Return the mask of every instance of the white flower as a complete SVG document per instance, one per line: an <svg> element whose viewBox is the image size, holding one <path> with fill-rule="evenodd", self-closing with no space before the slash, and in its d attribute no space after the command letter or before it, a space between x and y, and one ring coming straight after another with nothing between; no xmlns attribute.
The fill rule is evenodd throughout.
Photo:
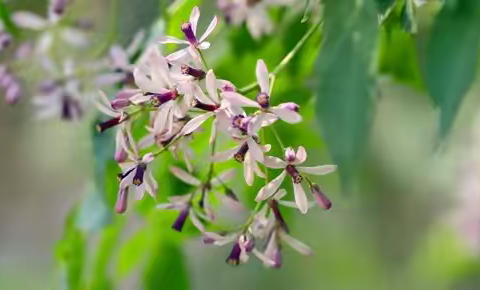
<svg viewBox="0 0 480 290"><path fill-rule="evenodd" d="M188 44L189 46L176 52L171 54L166 57L169 62L180 62L184 60L189 54L197 64L201 66L201 58L199 54L198 50L205 50L210 47L210 43L205 41L205 40L211 33L217 25L217 16L214 16L210 24L202 36L198 40L197 35L197 26L200 15L199 8L195 6L192 11L189 22L182 23L181 29L185 36L186 40L181 40L171 36L166 36L161 38L159 42L163 44L167 43L184 44Z"/></svg>
<svg viewBox="0 0 480 290"><path fill-rule="evenodd" d="M246 107L252 107L259 108L261 112L252 123L252 126L260 126L264 119L268 117L269 114L273 114L277 116L281 119L289 123L298 123L303 119L298 113L299 106L294 103L284 103L274 107L270 107L270 101L269 90L270 92L269 74L266 66L263 60L258 60L256 68L256 73L257 79L261 92L256 96L256 100L254 101L236 92L223 92L221 96L233 106Z"/></svg>
<svg viewBox="0 0 480 290"><path fill-rule="evenodd" d="M307 156L305 149L300 145L296 153L292 148L287 148L285 154L285 161L282 160L276 157L269 156L265 157L263 164L270 168L283 169L282 173L265 186L261 188L255 200L258 202L266 199L275 194L288 173L292 178L295 200L296 205L302 213L306 213L308 211L309 205L308 201L301 183L303 178L300 172L317 175L324 175L332 172L336 169L336 165L328 165L309 167L296 166L301 164L306 160Z"/></svg>
<svg viewBox="0 0 480 290"><path fill-rule="evenodd" d="M137 159L132 162L127 162L119 164L122 169L122 173L118 175L120 181L119 192L119 197L123 190L124 191L133 188L135 189L135 196L137 200L142 199L146 191L156 200L156 192L158 189L158 184L153 177L149 163L154 160L153 154L149 153L140 158Z"/></svg>

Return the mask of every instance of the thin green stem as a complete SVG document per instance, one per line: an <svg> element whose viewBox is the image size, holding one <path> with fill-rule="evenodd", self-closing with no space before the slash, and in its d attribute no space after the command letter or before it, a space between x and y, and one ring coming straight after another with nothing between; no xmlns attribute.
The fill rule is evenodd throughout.
<svg viewBox="0 0 480 290"><path fill-rule="evenodd" d="M273 125L269 127L271 128L273 133L282 149L285 150L285 147L282 141L281 140L279 135Z"/></svg>
<svg viewBox="0 0 480 290"><path fill-rule="evenodd" d="M276 76L280 71L284 69L287 64L291 61L305 43L315 32L319 28L323 21L321 21L313 25L294 47L271 72L270 75L271 78ZM239 94L246 94L254 90L258 87L258 82L256 81L238 90Z"/></svg>
<svg viewBox="0 0 480 290"><path fill-rule="evenodd" d="M198 52L204 65L207 71L209 69L208 65L204 56L200 49L197 49Z"/></svg>

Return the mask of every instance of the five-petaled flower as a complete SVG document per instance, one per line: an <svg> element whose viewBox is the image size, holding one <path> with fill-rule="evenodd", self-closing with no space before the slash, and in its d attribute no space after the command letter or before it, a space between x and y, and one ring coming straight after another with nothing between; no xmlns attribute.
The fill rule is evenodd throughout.
<svg viewBox="0 0 480 290"><path fill-rule="evenodd" d="M310 167L303 167L297 165L304 163L307 157L307 154L303 146L299 146L296 153L292 148L287 148L285 151L285 161L276 157L268 156L264 158L263 164L270 168L279 169L284 169L282 173L265 186L261 188L255 200L258 202L266 199L275 194L285 178L287 174L292 178L294 193L295 197L295 201L299 209L302 213L306 213L308 210L308 200L302 185L303 177L300 172L317 175L324 175L332 172L336 169L336 165L325 165Z"/></svg>

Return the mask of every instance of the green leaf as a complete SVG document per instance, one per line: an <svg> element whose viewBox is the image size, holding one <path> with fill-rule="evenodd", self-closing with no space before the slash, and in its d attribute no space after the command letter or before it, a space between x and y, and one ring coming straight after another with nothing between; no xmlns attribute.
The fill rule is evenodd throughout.
<svg viewBox="0 0 480 290"><path fill-rule="evenodd" d="M153 249L152 254L143 277L143 289L148 290L160 289L179 290L189 289L189 278L180 244L170 240L161 239Z"/></svg>
<svg viewBox="0 0 480 290"><path fill-rule="evenodd" d="M134 267L138 265L142 257L144 257L146 253L150 243L150 237L148 234L147 228L141 228L123 244L119 251L116 271L116 275L120 278L127 276Z"/></svg>
<svg viewBox="0 0 480 290"><path fill-rule="evenodd" d="M323 35L324 39L317 63L317 68L319 75L318 97L316 107L318 120L324 137L329 146L334 162L339 165L340 175L344 186L350 183L364 148L370 128L373 106L372 98L373 82L370 69L372 65L377 36L377 16L373 0L357 1L350 1L324 0L325 12Z"/></svg>
<svg viewBox="0 0 480 290"><path fill-rule="evenodd" d="M395 4L395 0L375 0L377 6L380 14L384 14L385 13Z"/></svg>
<svg viewBox="0 0 480 290"><path fill-rule="evenodd" d="M17 27L13 22L11 19L11 14L4 0L0 0L0 18L5 27L6 30L10 33L15 36L18 36L19 32L18 28Z"/></svg>
<svg viewBox="0 0 480 290"><path fill-rule="evenodd" d="M449 3L446 3L437 17L431 32L430 39L426 51L425 59L426 65L426 81L431 97L435 103L441 110L440 123L440 135L445 136L452 124L460 104L465 94L473 81L478 61L478 53L480 46L480 31L479 27L480 11L480 0L466 0Z"/></svg>

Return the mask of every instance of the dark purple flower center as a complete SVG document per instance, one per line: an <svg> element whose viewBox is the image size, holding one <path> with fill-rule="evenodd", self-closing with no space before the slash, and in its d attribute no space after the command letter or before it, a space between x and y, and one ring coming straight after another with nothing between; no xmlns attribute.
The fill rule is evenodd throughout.
<svg viewBox="0 0 480 290"><path fill-rule="evenodd" d="M269 108L269 96L265 93L261 92L256 96L256 100L257 102L261 107L261 108L265 109Z"/></svg>
<svg viewBox="0 0 480 290"><path fill-rule="evenodd" d="M136 168L135 176L134 176L133 180L133 184L137 186L141 185L143 182L145 170L146 170L147 166L146 164L140 163Z"/></svg>
<svg viewBox="0 0 480 290"><path fill-rule="evenodd" d="M170 91L163 93L148 93L145 95L150 95L151 97L152 106L157 107L171 100L172 100L176 99L177 95L177 92L173 90L174 91Z"/></svg>
<svg viewBox="0 0 480 290"><path fill-rule="evenodd" d="M186 22L181 25L181 29L187 39L191 45L196 46L198 45L198 41L193 30L191 24L188 22Z"/></svg>
<svg viewBox="0 0 480 290"><path fill-rule="evenodd" d="M229 256L226 260L227 263L233 266L235 266L239 265L240 261L241 250L240 246L238 242L236 242L233 247Z"/></svg>
<svg viewBox="0 0 480 290"><path fill-rule="evenodd" d="M97 131L101 133L102 132L119 124L120 122L120 117L117 117L110 119L104 122L97 124Z"/></svg>
<svg viewBox="0 0 480 290"><path fill-rule="evenodd" d="M185 64L184 63L181 67L181 70L182 74L191 76L198 80L200 80L204 78L206 74L203 70L194 68Z"/></svg>
<svg viewBox="0 0 480 290"><path fill-rule="evenodd" d="M192 102L192 107L193 107L206 111L210 111L212 112L218 109L221 106L208 104L203 103L198 100L194 98Z"/></svg>
<svg viewBox="0 0 480 290"><path fill-rule="evenodd" d="M248 142L244 142L237 152L237 153L234 154L234 158L236 161L241 163L244 162L246 153L248 152L249 148L249 147L247 143Z"/></svg>
<svg viewBox="0 0 480 290"><path fill-rule="evenodd" d="M292 177L294 183L298 184L302 182L303 178L295 167L294 165L288 164L285 169L286 169L287 173Z"/></svg>
<svg viewBox="0 0 480 290"><path fill-rule="evenodd" d="M189 214L190 210L190 205L187 205L181 210L179 215L172 226L173 229L179 232L181 232L184 225Z"/></svg>
<svg viewBox="0 0 480 290"><path fill-rule="evenodd" d="M64 95L62 99L61 118L64 120L68 120L68 121L76 119L78 119L82 116L83 112L80 106L79 102L73 99L69 96L68 95Z"/></svg>

